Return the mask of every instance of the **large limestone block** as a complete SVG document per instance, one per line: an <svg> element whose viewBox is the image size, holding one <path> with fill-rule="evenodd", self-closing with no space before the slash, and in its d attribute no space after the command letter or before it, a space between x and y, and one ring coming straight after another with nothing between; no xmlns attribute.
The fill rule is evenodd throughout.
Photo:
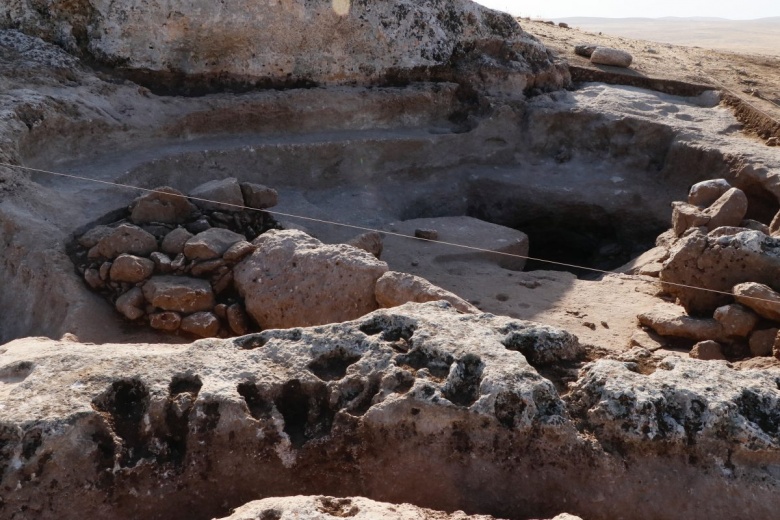
<svg viewBox="0 0 780 520"><path fill-rule="evenodd" d="M674 244L660 274L660 278L666 291L677 297L689 314L711 316L715 309L732 302L731 291L735 285L745 282L762 283L775 290L780 289L780 279L777 275L780 270L780 239L770 237L758 231L747 230L733 235L719 236L705 234L698 230L694 230ZM727 294L721 294L699 290L698 287L720 291Z"/></svg>
<svg viewBox="0 0 780 520"><path fill-rule="evenodd" d="M250 84L295 85L373 84L383 80L403 78L417 71L458 70L473 77L474 81L499 93L520 92L531 86L546 90L559 88L568 81L568 72L538 40L523 31L511 15L491 10L466 0L419 2L415 0L395 0L379 2L352 2L345 0L292 0L284 2L258 2L254 0L234 0L225 4L208 0L130 0L119 3L107 0L87 0L75 3L56 3L39 10L33 2L14 0L0 3L0 22L13 19L15 27L110 65L121 63L123 68L143 70L147 75L172 73L206 82L232 79Z"/></svg>
<svg viewBox="0 0 780 520"><path fill-rule="evenodd" d="M177 224L186 222L196 208L189 202L184 194L170 187L164 186L155 188L154 192L147 193L135 200L131 207L131 214L130 219L134 224L159 223Z"/></svg>
<svg viewBox="0 0 780 520"><path fill-rule="evenodd" d="M707 223L707 228L711 231L719 227L728 226L736 227L740 226L747 212L748 206L748 201L744 192L736 188L732 188L727 191L703 212L710 219Z"/></svg>
<svg viewBox="0 0 780 520"><path fill-rule="evenodd" d="M173 311L185 313L191 313L211 310L216 304L210 283L206 280L180 276L168 276L154 276L143 285L143 295L152 306L165 311Z"/></svg>
<svg viewBox="0 0 780 520"><path fill-rule="evenodd" d="M300 231L294 230L270 230L254 240L257 250L234 268L235 285L245 302L247 311L262 328L283 328L323 324L353 319L379 308L374 294L375 281L388 270L387 265L366 252L344 244L326 245Z"/></svg>
<svg viewBox="0 0 780 520"><path fill-rule="evenodd" d="M478 309L453 293L445 290L420 277L405 273L390 271L381 276L376 283L375 292L376 299L379 305L386 308L398 306L410 302L424 303L432 301L445 300L454 306L458 311L466 313L479 313Z"/></svg>
<svg viewBox="0 0 780 520"><path fill-rule="evenodd" d="M153 235L142 229L131 224L121 224L100 239L95 246L90 249L88 254L90 258L105 258L112 259L122 254L128 254L140 256L147 256L157 250L157 241Z"/></svg>

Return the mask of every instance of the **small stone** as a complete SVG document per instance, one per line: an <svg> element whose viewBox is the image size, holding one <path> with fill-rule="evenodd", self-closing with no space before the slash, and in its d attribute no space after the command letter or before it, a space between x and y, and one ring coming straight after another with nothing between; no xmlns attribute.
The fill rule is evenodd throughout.
<svg viewBox="0 0 780 520"><path fill-rule="evenodd" d="M218 295L221 294L231 286L233 282L233 272L229 270L225 274L219 275L216 279L212 281L212 286L214 293Z"/></svg>
<svg viewBox="0 0 780 520"><path fill-rule="evenodd" d="M227 318L227 307L229 307L225 304L222 303L218 304L214 307L214 312L216 316L217 316L221 319L226 320Z"/></svg>
<svg viewBox="0 0 780 520"><path fill-rule="evenodd" d="M142 308L144 305L144 294L140 288L134 287L127 292L121 295L117 300L115 305L117 310L127 318L130 320L136 320L140 318L144 315L144 311Z"/></svg>
<svg viewBox="0 0 780 520"><path fill-rule="evenodd" d="M688 196L688 203L699 207L703 209L708 207L733 187L723 178L703 181L695 184L690 188Z"/></svg>
<svg viewBox="0 0 780 520"><path fill-rule="evenodd" d="M176 228L167 234L163 240L161 246L162 252L173 257L183 252L185 243L193 237L193 234L183 228Z"/></svg>
<svg viewBox="0 0 780 520"><path fill-rule="evenodd" d="M581 45L576 45L574 50L575 54L586 58L590 58L595 50L597 46L589 44L579 44Z"/></svg>
<svg viewBox="0 0 780 520"><path fill-rule="evenodd" d="M170 187L165 186L156 188L153 192L147 193L136 199L132 205L130 219L134 224L161 223L176 224L185 222L196 209L187 199L184 194Z"/></svg>
<svg viewBox="0 0 780 520"><path fill-rule="evenodd" d="M167 274L173 271L172 262L169 256L163 253L155 252L150 255L150 260L154 261L155 272L162 274Z"/></svg>
<svg viewBox="0 0 780 520"><path fill-rule="evenodd" d="M195 236L186 242L184 249L184 253L187 258L191 260L209 260L219 258L232 246L238 242L246 240L244 236L226 229L216 228L211 228Z"/></svg>
<svg viewBox="0 0 780 520"><path fill-rule="evenodd" d="M110 279L115 282L138 283L143 281L150 277L154 273L155 263L149 259L127 254L124 254L117 257L112 264L110 271Z"/></svg>
<svg viewBox="0 0 780 520"><path fill-rule="evenodd" d="M429 240L434 240L432 241L438 240L438 231L433 229L415 229L414 233L414 237Z"/></svg>
<svg viewBox="0 0 780 520"><path fill-rule="evenodd" d="M102 263L99 270L99 275L102 281L108 281L110 278L110 269L113 263L109 262L105 262L103 263Z"/></svg>
<svg viewBox="0 0 780 520"><path fill-rule="evenodd" d="M175 259L172 261L171 266L175 271L181 271L185 269L186 265L186 258L182 252L181 254L177 255Z"/></svg>
<svg viewBox="0 0 780 520"><path fill-rule="evenodd" d="M171 331L177 330L180 326L182 320L179 314L175 312L168 311L166 312L155 313L149 315L149 322L151 327L158 330Z"/></svg>
<svg viewBox="0 0 780 520"><path fill-rule="evenodd" d="M244 204L248 207L258 209L265 209L273 207L278 204L278 192L271 188L259 184L249 183L240 183L240 187L243 197Z"/></svg>
<svg viewBox="0 0 780 520"><path fill-rule="evenodd" d="M202 217L194 222L193 222L186 225L186 229L192 233L197 234L206 231L212 227L208 220L204 217Z"/></svg>
<svg viewBox="0 0 780 520"><path fill-rule="evenodd" d="M723 354L721 345L715 341L709 340L707 341L703 341L695 344L689 354L690 357L701 360L726 360L726 358Z"/></svg>
<svg viewBox="0 0 780 520"><path fill-rule="evenodd" d="M636 330L632 336L629 343L629 347L639 347L647 350L651 352L667 347L666 343L661 336L653 332L647 332L643 330Z"/></svg>
<svg viewBox="0 0 780 520"><path fill-rule="evenodd" d="M104 286L104 282L101 278L98 269L87 269L84 274L85 280L89 286L93 289L99 289Z"/></svg>
<svg viewBox="0 0 780 520"><path fill-rule="evenodd" d="M769 329L757 330L752 333L749 340L749 346L752 357L773 356L773 348L777 340L777 336L780 329L776 328L771 328Z"/></svg>
<svg viewBox="0 0 780 520"><path fill-rule="evenodd" d="M766 145L771 147L775 147L780 145L780 139L777 137L772 137L768 138L766 142Z"/></svg>
<svg viewBox="0 0 780 520"><path fill-rule="evenodd" d="M748 200L743 191L736 188L731 188L706 209L702 213L710 219L706 224L709 231L724 226L738 226L745 217L748 207Z"/></svg>
<svg viewBox="0 0 780 520"><path fill-rule="evenodd" d="M221 258L196 263L191 267L190 272L193 276L201 277L210 273L225 265L225 261Z"/></svg>
<svg viewBox="0 0 780 520"><path fill-rule="evenodd" d="M231 330L238 335L245 335L249 333L248 322L248 316L240 304L233 304L227 308L226 314L228 323Z"/></svg>
<svg viewBox="0 0 780 520"><path fill-rule="evenodd" d="M682 202L676 201L672 203L672 228L677 237L682 236L688 229L707 225L711 218L704 214L703 210L697 206Z"/></svg>
<svg viewBox="0 0 780 520"><path fill-rule="evenodd" d="M773 321L780 321L780 293L778 293L766 285L752 282L747 282L734 286L733 291L736 301L753 310L760 316Z"/></svg>
<svg viewBox="0 0 780 520"><path fill-rule="evenodd" d="M220 327L220 323L217 317L210 312L198 312L185 317L181 321L180 329L187 332L203 338L210 337L214 337L218 334Z"/></svg>
<svg viewBox="0 0 780 520"><path fill-rule="evenodd" d="M770 227L762 223L755 220L750 219L746 219L741 222L739 226L743 228L759 231L767 235L771 235Z"/></svg>
<svg viewBox="0 0 780 520"><path fill-rule="evenodd" d="M444 300L448 302L460 312L475 314L481 311L456 295L437 286L423 278L407 273L388 271L378 278L375 285L374 292L376 300L382 308L390 308L410 302L422 303L426 302Z"/></svg>
<svg viewBox="0 0 780 520"><path fill-rule="evenodd" d="M129 224L122 224L116 228L109 234L105 236L93 247L89 251L88 256L90 259L101 258L112 259L122 254L128 254L140 256L147 256L157 250L157 241L154 236L136 226Z"/></svg>
<svg viewBox="0 0 780 520"><path fill-rule="evenodd" d="M96 226L85 233L77 240L80 246L86 249L90 249L96 245L101 240L113 232L113 228L106 226Z"/></svg>
<svg viewBox="0 0 780 520"><path fill-rule="evenodd" d="M190 191L190 195L197 206L208 210L229 211L233 212L242 210L244 205L244 200L241 188L236 178L229 178L210 181L199 186Z"/></svg>
<svg viewBox="0 0 780 520"><path fill-rule="evenodd" d="M591 63L626 68L630 66L633 60L632 54L621 50L605 47L596 47L593 51L590 57Z"/></svg>
<svg viewBox="0 0 780 520"><path fill-rule="evenodd" d="M243 239L242 241L237 242L228 248L223 255L223 259L229 262L238 262L253 252L257 247Z"/></svg>

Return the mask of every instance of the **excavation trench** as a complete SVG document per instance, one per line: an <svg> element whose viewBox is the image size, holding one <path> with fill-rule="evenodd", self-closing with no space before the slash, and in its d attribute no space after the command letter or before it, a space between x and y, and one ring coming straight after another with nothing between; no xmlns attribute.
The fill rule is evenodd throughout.
<svg viewBox="0 0 780 520"><path fill-rule="evenodd" d="M511 395L498 400L499 416L479 423L466 408L476 402L482 369L477 360L462 358L458 369L469 384L441 390L452 405L441 412L434 403L411 406L406 400L380 418L372 416L372 404L380 391L405 395L412 383L401 375L349 380L355 355L336 359L319 359L306 366L313 376L285 381L249 377L236 385L233 400L211 400L203 374L177 374L164 396L130 375L108 387L92 401L92 412L78 416L79 428L92 432L89 457L96 478L81 483L82 475L65 471L60 478L73 479L82 499L95 502L94 511L115 518L213 518L255 497L297 494L362 495L376 499L520 519L562 512L556 497L566 494L588 518L611 518L632 509L658 468L642 461L615 486L612 500L593 502L600 483L623 465L577 437L574 431L559 432L546 423L534 431L516 431L526 406ZM525 232L530 238L530 256L610 271L651 247L657 234L669 227L670 201L683 199L691 183L722 176L740 185L723 153L689 144L676 127L637 117L609 117L569 107L592 92L587 89L562 100L546 97L520 106L500 105L465 129L451 122L451 111L442 109L416 125L355 123L316 128L321 112L304 113L295 131L273 133L269 129L184 140L171 139L137 148L57 165L58 170L145 188L171 186L185 193L207 181L232 177L278 189L281 203L269 212L285 227L302 227L325 242L343 242L361 232L332 222L386 231L406 220L466 216ZM72 233L132 200L136 193L78 183L62 193L74 201L100 200L70 221ZM715 497L720 481L714 475L702 476L687 464L685 454L672 453L665 465L702 494ZM672 478L664 478L656 491L669 497L666 505L650 504L643 518L672 518L691 493ZM423 368L436 385L456 372L451 358L440 374L432 362L405 352L396 362L417 375ZM759 184L746 185L752 208L763 216L777 210L775 197ZM24 455L44 466L53 449L65 449L59 460L85 455L66 447L42 445ZM75 317L60 308L49 313L49 334L66 331ZM3 341L40 330L39 322L3 325ZM202 113L169 129L171 136L207 126L208 117ZM446 432L427 430L417 416L446 414ZM32 504L41 477L32 472L17 479ZM95 303L72 267L58 276L79 286L77 298ZM381 339L390 354L410 347L401 332ZM539 415L566 414L558 400L541 398ZM33 178L47 189L57 190L69 182L38 174ZM451 109L452 91L437 85L435 99ZM235 344L238 349L266 349L267 337ZM386 246L391 270L409 271L412 263L393 262L392 244ZM415 387L424 400L435 394L434 383ZM277 332L294 342L301 340L300 329ZM558 269L552 265L529 261L526 270ZM688 103L685 99L662 98L659 104ZM48 286L40 286L32 298L45 298ZM688 109L700 115L708 110L691 102ZM2 432L0 452L14 432ZM435 258L443 267L454 250ZM123 328L108 326L109 332L121 337ZM547 463L561 449L568 455ZM54 491L52 505L64 504ZM631 94L653 100L657 94ZM370 326L361 333L374 337Z"/></svg>

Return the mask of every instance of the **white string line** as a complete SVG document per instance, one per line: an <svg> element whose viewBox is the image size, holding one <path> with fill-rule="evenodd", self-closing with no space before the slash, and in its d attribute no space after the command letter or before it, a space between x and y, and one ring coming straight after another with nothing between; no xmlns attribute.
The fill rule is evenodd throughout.
<svg viewBox="0 0 780 520"><path fill-rule="evenodd" d="M612 275L629 278L648 283L655 284L659 283L677 287L684 288L725 295L733 297L734 293L673 282L657 280L649 280L640 276L621 273L556 261L493 250L452 242L430 239L362 226L304 216L272 210L252 208L247 206L203 198L176 194L155 189L151 189L76 175L0 162L0 166L15 168L78 180L102 184L110 186L141 191L148 193L179 197L196 201L217 204L243 210L265 212L270 214L330 225L383 234L403 238L438 244L480 252L534 261L554 265L589 271L601 274ZM741 296L740 298L780 305L777 301L751 296Z"/></svg>

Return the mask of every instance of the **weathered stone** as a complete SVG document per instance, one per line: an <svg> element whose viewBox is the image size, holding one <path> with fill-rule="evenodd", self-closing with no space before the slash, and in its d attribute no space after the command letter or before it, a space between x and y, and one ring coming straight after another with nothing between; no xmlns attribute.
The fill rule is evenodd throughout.
<svg viewBox="0 0 780 520"><path fill-rule="evenodd" d="M171 263L171 266L174 271L180 272L186 270L187 260L184 254L180 252L174 259Z"/></svg>
<svg viewBox="0 0 780 520"><path fill-rule="evenodd" d="M773 218L769 226L770 233L767 233L775 237L780 231L780 210Z"/></svg>
<svg viewBox="0 0 780 520"><path fill-rule="evenodd" d="M194 264L190 270L190 273L194 276L201 277L213 272L221 267L225 266L226 262L221 258L216 258L216 259L199 262Z"/></svg>
<svg viewBox="0 0 780 520"><path fill-rule="evenodd" d="M183 318L180 325L180 329L185 332L204 338L210 337L214 337L218 334L220 327L220 323L217 317L210 312L197 312Z"/></svg>
<svg viewBox="0 0 780 520"><path fill-rule="evenodd" d="M767 235L771 234L770 228L766 224L750 219L745 219L740 223L740 227L752 230L755 230Z"/></svg>
<svg viewBox="0 0 780 520"><path fill-rule="evenodd" d="M112 263L107 261L102 263L99 270L99 275L101 279L105 282L110 280L110 271Z"/></svg>
<svg viewBox="0 0 780 520"><path fill-rule="evenodd" d="M382 234L378 232L367 232L356 237L348 241L347 244L368 252L375 256L377 259L381 258L383 247L383 241Z"/></svg>
<svg viewBox="0 0 780 520"><path fill-rule="evenodd" d="M270 230L253 241L258 249L234 268L235 285L245 302L247 311L262 328L283 328L331 323L356 318L378 308L374 293L375 281L387 271L387 265L366 252L344 244L327 245L297 230Z"/></svg>
<svg viewBox="0 0 780 520"><path fill-rule="evenodd" d="M155 271L159 274L167 274L173 271L172 261L169 256L163 253L159 252L155 252L150 255L150 260L154 261L154 267Z"/></svg>
<svg viewBox="0 0 780 520"><path fill-rule="evenodd" d="M253 252L256 248L254 245L244 240L242 240L230 246L223 255L223 259L228 262L238 262Z"/></svg>
<svg viewBox="0 0 780 520"><path fill-rule="evenodd" d="M240 188L243 196L244 205L251 208L260 209L265 209L273 207L278 204L278 192L271 188L258 184L245 182L240 184Z"/></svg>
<svg viewBox="0 0 780 520"><path fill-rule="evenodd" d="M733 293L736 300L743 305L752 309L759 315L770 320L776 321L780 321L780 294L766 285L752 282L748 282L737 285L733 287Z"/></svg>
<svg viewBox="0 0 780 520"><path fill-rule="evenodd" d="M574 52L578 55L583 57L590 58L595 50L597 46L590 44L581 44L575 46Z"/></svg>
<svg viewBox="0 0 780 520"><path fill-rule="evenodd" d="M90 287L94 289L101 289L104 285L104 281L100 277L99 271L96 269L87 269L84 274L85 280Z"/></svg>
<svg viewBox="0 0 780 520"><path fill-rule="evenodd" d="M150 304L159 309L187 313L210 310L214 307L214 295L208 281L181 276L154 276L143 285L143 295Z"/></svg>
<svg viewBox="0 0 780 520"><path fill-rule="evenodd" d="M212 287L215 294L220 295L231 286L234 280L233 270L228 270L226 273L219 274L212 279Z"/></svg>
<svg viewBox="0 0 780 520"><path fill-rule="evenodd" d="M648 351L653 352L662 348L665 348L667 345L663 338L654 332L649 332L640 329L633 333L629 342L629 347L638 347Z"/></svg>
<svg viewBox="0 0 780 520"><path fill-rule="evenodd" d="M233 245L241 241L245 241L245 236L226 229L216 228L211 228L193 237L187 241L184 247L184 253L187 258L191 260L210 260L220 258Z"/></svg>
<svg viewBox="0 0 780 520"><path fill-rule="evenodd" d="M166 235L162 242L161 247L162 252L173 257L183 252L185 243L192 238L193 234L188 231L184 228L176 228Z"/></svg>
<svg viewBox="0 0 780 520"><path fill-rule="evenodd" d="M223 320L227 320L227 307L229 307L225 304L222 303L218 304L214 307L214 314L219 318Z"/></svg>
<svg viewBox="0 0 780 520"><path fill-rule="evenodd" d="M725 360L726 358L723 354L721 343L709 340L696 343L693 347L689 354L689 357L696 359L707 361L708 360Z"/></svg>
<svg viewBox="0 0 780 520"><path fill-rule="evenodd" d="M733 187L724 179L711 179L694 184L689 190L688 199L688 203L692 205L697 206L703 209L710 206Z"/></svg>
<svg viewBox="0 0 780 520"><path fill-rule="evenodd" d="M690 314L711 316L715 309L732 301L732 296L695 289L699 287L729 293L735 285L745 282L754 282L766 284L776 289L780 288L780 279L775 274L780 271L780 239L771 238L757 231L744 231L732 236L711 237L697 230L692 230L684 237L677 241L670 251L670 257L665 263L660 275L661 282L672 282L662 284L665 291L675 296Z"/></svg>
<svg viewBox="0 0 780 520"><path fill-rule="evenodd" d="M202 217L197 220L186 225L186 230L194 234L197 234L206 231L212 227L209 221L204 217Z"/></svg>
<svg viewBox="0 0 780 520"><path fill-rule="evenodd" d="M155 263L149 259L127 254L122 254L114 260L110 269L110 279L115 282L139 283L147 279L154 273Z"/></svg>
<svg viewBox="0 0 780 520"><path fill-rule="evenodd" d="M685 338L697 341L717 340L724 337L724 332L722 324L714 319L708 319L696 318L680 314L676 306L661 304L652 310L638 315L639 324L648 327L660 335L665 336Z"/></svg>
<svg viewBox="0 0 780 520"><path fill-rule="evenodd" d="M244 201L242 191L236 178L229 178L210 181L199 186L190 191L190 195L197 206L206 209L232 212L241 210L244 205Z"/></svg>
<svg viewBox="0 0 780 520"><path fill-rule="evenodd" d="M757 357L764 356L773 356L773 348L777 340L778 332L780 329L776 328L767 329L757 330L752 333L749 340L749 347L752 355Z"/></svg>
<svg viewBox="0 0 780 520"><path fill-rule="evenodd" d="M96 226L82 235L77 241L80 246L88 250L95 246L99 241L112 233L114 229L107 226Z"/></svg>
<svg viewBox="0 0 780 520"><path fill-rule="evenodd" d="M410 302L421 303L442 300L449 302L458 311L466 313L480 313L478 309L456 295L437 286L422 278L410 274L391 271L387 271L376 281L375 294L376 300L381 307L390 308Z"/></svg>
<svg viewBox="0 0 780 520"><path fill-rule="evenodd" d="M168 311L164 312L154 313L149 315L149 323L152 328L171 332L177 330L181 324L181 316L175 312Z"/></svg>
<svg viewBox="0 0 780 520"><path fill-rule="evenodd" d="M231 304L225 311L225 316L232 332L238 335L244 335L250 332L248 324L248 317L242 306L239 304Z"/></svg>
<svg viewBox="0 0 780 520"><path fill-rule="evenodd" d="M740 190L736 188L731 188L713 203L713 204L703 211L704 215L710 218L706 224L707 228L711 231L723 226L739 226L747 213L748 205L748 201L746 195Z"/></svg>
<svg viewBox="0 0 780 520"><path fill-rule="evenodd" d="M157 250L157 242L154 236L136 226L129 224L121 224L98 241L96 245L89 250L88 256L93 259L98 258L103 258L112 259L122 254L128 254L140 256L147 256Z"/></svg>
<svg viewBox="0 0 780 520"><path fill-rule="evenodd" d="M584 347L579 342L577 336L561 329L539 325L527 326L521 325L507 327L507 333L502 342L507 349L521 352L530 363L535 366L554 364L563 361L573 361L582 357L585 352Z"/></svg>
<svg viewBox="0 0 780 520"><path fill-rule="evenodd" d="M747 308L737 304L732 304L717 308L714 313L714 318L722 325L724 334L728 337L740 337L747 338L759 321L759 317L753 312Z"/></svg>
<svg viewBox="0 0 780 520"><path fill-rule="evenodd" d="M187 199L185 195L170 187L165 186L156 188L154 192L147 193L136 199L132 205L130 220L136 224L160 223L175 224L185 223L196 209Z"/></svg>
<svg viewBox="0 0 780 520"><path fill-rule="evenodd" d="M141 318L144 314L143 305L144 307L144 295L140 288L134 287L117 298L116 305L116 309L127 318L131 320L135 320Z"/></svg>
<svg viewBox="0 0 780 520"><path fill-rule="evenodd" d="M707 225L711 218L704 214L703 210L693 205L682 202L672 202L672 228L676 236L682 236L688 229Z"/></svg>
<svg viewBox="0 0 780 520"><path fill-rule="evenodd" d="M658 266L662 266L662 262L666 260L669 256L669 249L665 247L655 247L645 252L619 268L614 270L615 272L629 274L648 274L648 272L656 272L656 269L661 270Z"/></svg>
<svg viewBox="0 0 780 520"><path fill-rule="evenodd" d="M606 47L596 47L593 51L590 57L590 61L595 64L607 65L626 68L630 66L633 60L633 58L631 54L625 51Z"/></svg>

